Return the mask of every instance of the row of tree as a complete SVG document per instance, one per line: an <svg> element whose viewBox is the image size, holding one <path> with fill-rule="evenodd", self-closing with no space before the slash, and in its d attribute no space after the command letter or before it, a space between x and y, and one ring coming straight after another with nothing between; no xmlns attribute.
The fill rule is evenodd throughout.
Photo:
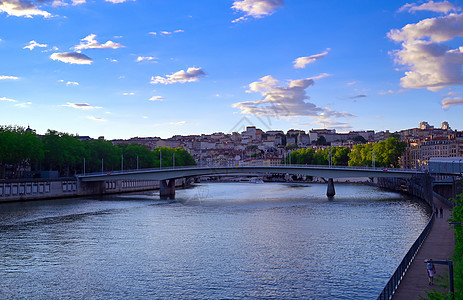
<svg viewBox="0 0 463 300"><path fill-rule="evenodd" d="M374 161L376 167L399 167L399 160L406 148L406 143L399 141L397 137L389 137L387 140L374 143L354 145L352 150L346 147L333 147L316 150L309 148L292 151L286 158L286 163L297 164L324 165L328 165L331 163L332 165L349 166L372 166Z"/></svg>
<svg viewBox="0 0 463 300"><path fill-rule="evenodd" d="M113 145L110 141L102 140L80 141L75 135L48 130L46 134L39 137L33 130L27 130L22 127L0 126L0 178L11 177L18 177L20 171L30 167L31 171L58 170L60 176L71 176L77 173L88 172L109 171L125 169L148 168L160 167L161 163L163 167L192 165L196 164L192 156L182 148L170 148L164 147L151 150L139 144L123 144Z"/></svg>

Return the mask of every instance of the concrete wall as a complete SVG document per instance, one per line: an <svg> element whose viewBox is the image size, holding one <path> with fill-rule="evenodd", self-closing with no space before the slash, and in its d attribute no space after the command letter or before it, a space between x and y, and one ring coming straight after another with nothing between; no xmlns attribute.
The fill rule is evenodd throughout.
<svg viewBox="0 0 463 300"><path fill-rule="evenodd" d="M21 182L6 182L0 183L0 202L6 202L61 198L82 196L99 195L132 192L159 189L160 184L158 180L115 180L99 182L80 182L76 180L33 180ZM177 179L175 185L178 187L187 185L187 179Z"/></svg>
<svg viewBox="0 0 463 300"><path fill-rule="evenodd" d="M0 183L0 202L18 201L38 199L42 199L73 196L76 196L77 190L77 182L74 180L65 180L53 181L48 180L44 181L16 182Z"/></svg>
<svg viewBox="0 0 463 300"><path fill-rule="evenodd" d="M401 178L375 178L374 183L381 187L401 192L407 193L422 199L428 203L432 208L433 204L432 179L429 175L421 174L416 177L407 179Z"/></svg>

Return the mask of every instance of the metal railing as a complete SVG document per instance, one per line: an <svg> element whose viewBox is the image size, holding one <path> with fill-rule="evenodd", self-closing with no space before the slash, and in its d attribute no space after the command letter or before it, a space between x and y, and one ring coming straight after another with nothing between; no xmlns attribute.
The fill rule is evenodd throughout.
<svg viewBox="0 0 463 300"><path fill-rule="evenodd" d="M391 299L393 295L399 286L400 283L409 267L423 243L430 231L433 225L435 218L435 214L433 213L427 225L420 235L411 247L399 265L382 291L377 299L380 300L387 300Z"/></svg>

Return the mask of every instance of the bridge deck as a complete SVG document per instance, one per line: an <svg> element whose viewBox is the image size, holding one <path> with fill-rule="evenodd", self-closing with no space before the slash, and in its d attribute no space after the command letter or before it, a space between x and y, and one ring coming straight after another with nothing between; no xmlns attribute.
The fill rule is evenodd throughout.
<svg viewBox="0 0 463 300"><path fill-rule="evenodd" d="M449 207L434 197L435 206L438 208L442 207L444 211L443 218L437 217L429 234L405 275L392 299L397 300L402 300L419 299L420 296L426 297L425 291L431 291L434 289L441 292L447 292L448 288L439 287L439 275L448 275L448 266L435 264L437 276L434 279L434 286L429 286L425 260L431 258L434 260L449 260L453 253L455 242L453 228L448 224L447 220L450 216L450 212Z"/></svg>
<svg viewBox="0 0 463 300"><path fill-rule="evenodd" d="M395 177L408 178L424 173L417 170L374 168L337 166L317 166L293 165L291 166L254 166L232 167L187 167L173 168L132 170L123 172L118 171L80 175L76 176L83 181L97 181L125 179L134 179L163 180L193 176L212 175L226 175L239 173L256 174L278 173L321 177L326 178L342 178L365 177Z"/></svg>

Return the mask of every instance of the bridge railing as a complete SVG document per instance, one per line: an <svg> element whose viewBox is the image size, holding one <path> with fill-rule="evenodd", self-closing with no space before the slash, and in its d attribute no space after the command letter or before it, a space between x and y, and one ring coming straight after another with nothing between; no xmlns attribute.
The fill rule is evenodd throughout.
<svg viewBox="0 0 463 300"><path fill-rule="evenodd" d="M165 167L136 169L119 170L87 173L83 174L76 174L77 177L83 176L112 175L139 172L168 171L166 170L198 169L214 169L237 168L244 168L242 169L259 167L274 168L301 168L324 169L347 169L360 170L381 171L385 172L390 171L398 171L422 173L422 171L415 169L393 168L376 167L354 166L325 165L292 164L255 165L247 164L242 165L238 164L234 166L213 165L203 166L193 165L195 166L169 166Z"/></svg>
<svg viewBox="0 0 463 300"><path fill-rule="evenodd" d="M433 213L427 225L420 235L411 247L393 274L381 293L377 299L380 300L387 300L391 299L398 287L405 274L423 243L430 231L432 227L435 218L435 214Z"/></svg>

